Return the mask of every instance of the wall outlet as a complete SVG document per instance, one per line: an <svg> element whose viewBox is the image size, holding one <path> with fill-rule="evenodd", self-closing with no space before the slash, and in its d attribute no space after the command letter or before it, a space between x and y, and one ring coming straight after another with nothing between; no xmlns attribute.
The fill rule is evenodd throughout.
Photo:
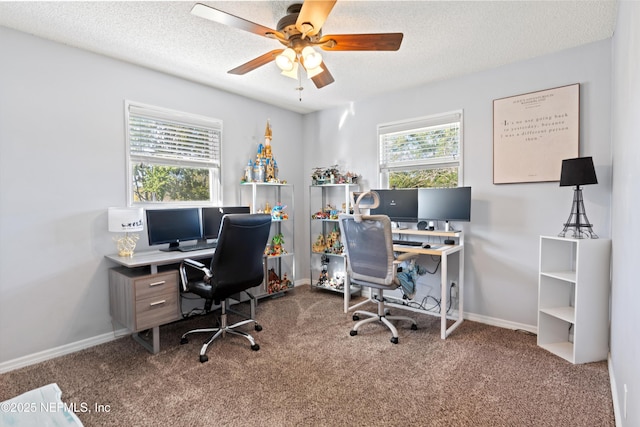
<svg viewBox="0 0 640 427"><path fill-rule="evenodd" d="M458 297L458 290L457 286L455 282L451 282L451 297L452 299Z"/></svg>

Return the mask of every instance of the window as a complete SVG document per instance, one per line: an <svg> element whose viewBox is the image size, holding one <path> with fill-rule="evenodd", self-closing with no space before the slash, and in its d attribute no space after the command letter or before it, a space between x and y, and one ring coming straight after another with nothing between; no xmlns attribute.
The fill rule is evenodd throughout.
<svg viewBox="0 0 640 427"><path fill-rule="evenodd" d="M209 118L125 101L125 110L127 133L128 175L129 200L131 204L159 203L172 204L202 204L206 202L217 202L221 201L220 182L222 121Z"/></svg>
<svg viewBox="0 0 640 427"><path fill-rule="evenodd" d="M451 187L462 186L462 111L378 125L380 187L385 188Z"/></svg>

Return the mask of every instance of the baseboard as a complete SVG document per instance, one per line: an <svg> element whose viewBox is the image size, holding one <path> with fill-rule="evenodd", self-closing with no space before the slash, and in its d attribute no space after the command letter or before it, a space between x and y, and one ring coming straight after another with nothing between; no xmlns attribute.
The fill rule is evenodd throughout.
<svg viewBox="0 0 640 427"><path fill-rule="evenodd" d="M121 329L64 345L51 349L28 355L15 359L0 363L0 374L31 365L62 356L114 340L131 333L125 329Z"/></svg>
<svg viewBox="0 0 640 427"><path fill-rule="evenodd" d="M537 326L524 324L516 322L513 322L502 319L485 316L467 312L464 313L464 318L468 320L499 327L508 329L517 330L522 330L537 334Z"/></svg>
<svg viewBox="0 0 640 427"><path fill-rule="evenodd" d="M613 371L613 367L611 358L611 354L609 353L607 361L610 380L610 385L612 393L612 400L613 404L615 425L620 427L623 426L622 419L622 415L620 412L620 406L621 408L618 392L616 379Z"/></svg>

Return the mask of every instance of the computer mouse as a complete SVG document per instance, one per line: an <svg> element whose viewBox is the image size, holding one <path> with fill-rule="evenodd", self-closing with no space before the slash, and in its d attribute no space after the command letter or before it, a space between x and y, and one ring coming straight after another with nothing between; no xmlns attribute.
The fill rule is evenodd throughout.
<svg viewBox="0 0 640 427"><path fill-rule="evenodd" d="M431 248L431 245L428 243L423 243L422 246L422 248Z"/></svg>

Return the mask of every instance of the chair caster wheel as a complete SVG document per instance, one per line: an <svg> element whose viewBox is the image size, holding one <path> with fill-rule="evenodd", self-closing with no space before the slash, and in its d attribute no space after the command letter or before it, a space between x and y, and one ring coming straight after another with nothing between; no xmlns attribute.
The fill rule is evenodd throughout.
<svg viewBox="0 0 640 427"><path fill-rule="evenodd" d="M256 324L254 328L255 330L259 332L260 331L262 330L262 326L258 324Z"/></svg>
<svg viewBox="0 0 640 427"><path fill-rule="evenodd" d="M412 324L411 326L411 330L416 330L418 329L416 324Z"/></svg>
<svg viewBox="0 0 640 427"><path fill-rule="evenodd" d="M204 363L208 361L208 356L206 355L200 355L200 362L203 363Z"/></svg>
<svg viewBox="0 0 640 427"><path fill-rule="evenodd" d="M358 321L359 320L359 316L357 315L353 315L352 319L355 321Z"/></svg>
<svg viewBox="0 0 640 427"><path fill-rule="evenodd" d="M357 331L355 330L351 330L350 332L350 336L355 336L357 335Z"/></svg>
<svg viewBox="0 0 640 427"><path fill-rule="evenodd" d="M396 344L398 344L399 340L398 342L398 337L393 337L390 339L391 343Z"/></svg>
<svg viewBox="0 0 640 427"><path fill-rule="evenodd" d="M251 346L251 349L254 351L258 351L260 348L261 347L257 344L255 344Z"/></svg>
<svg viewBox="0 0 640 427"><path fill-rule="evenodd" d="M187 343L188 343L188 339L186 337L182 337L180 341L180 344L183 345Z"/></svg>

